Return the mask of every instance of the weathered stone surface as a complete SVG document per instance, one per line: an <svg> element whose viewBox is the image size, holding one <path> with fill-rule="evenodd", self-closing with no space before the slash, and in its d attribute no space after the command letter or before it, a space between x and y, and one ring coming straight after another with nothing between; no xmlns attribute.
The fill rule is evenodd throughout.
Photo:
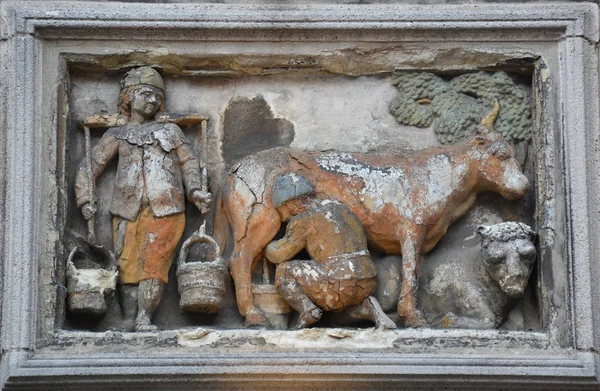
<svg viewBox="0 0 600 391"><path fill-rule="evenodd" d="M502 325L519 298L523 297L536 254L533 231L524 223L506 222L490 226L480 227L478 235L483 235L481 249L472 246L465 248L459 260L446 259L441 263L426 268L423 274L418 298L423 312L429 323L437 327L448 328L496 328Z"/></svg>
<svg viewBox="0 0 600 391"><path fill-rule="evenodd" d="M87 3L1 3L0 59L4 77L0 105L6 163L3 167L3 225L2 381L5 388L148 387L149 373L154 385L205 388L245 386L266 388L274 383L292 389L294 387L384 388L464 388L465 384L495 384L495 388L596 388L598 244L591 239L599 216L591 211L598 195L597 152L594 146L598 128L597 51L597 8L588 4L461 4L460 6L430 7L420 5L270 7L135 4L104 2L101 6ZM67 133L69 113L100 112L104 100L112 109L118 95L110 87L114 75L139 64L156 64L177 77L168 77L170 108L183 112L209 106L211 151L219 151L219 119L235 90L250 98L265 90L245 77L222 80L215 75L256 75L268 85L297 75L323 77L306 90L318 88L317 97L339 83L359 87L330 93L347 98L344 106L333 108L340 116L300 115L310 107L330 107L311 97L304 104L264 95L276 117L286 118L296 125L295 148L372 151L389 144L393 149L415 148L437 144L432 129L405 129L385 126L395 123L385 107L395 92L388 81L393 68L462 73L476 69L517 72L534 78L535 132L526 162L536 185L524 220L531 224L532 210L540 230L541 256L536 292L541 305L542 333L403 330L394 350L368 352L370 336L344 351L326 341L350 341L347 330L329 331L311 353L296 353L293 340L284 352L276 346L264 356L255 352L257 347L269 346L269 335L250 336L264 331L236 330L233 339L218 343L226 348L222 355L204 354L202 348L181 354L183 347L172 346L176 331L105 338L115 342L110 348L101 344L104 336L89 335L71 351L58 343L50 349L54 330L62 325L56 292L65 281L59 271L66 255L57 243L61 242L67 203L61 184L70 183L64 168L79 160L75 151L81 138ZM176 286L168 287L159 321L162 328L176 328L188 325L222 329L227 324L242 327L230 291L223 309L231 308L231 319L196 316L188 319L168 310L177 307ZM87 89L73 88L72 94L87 98L69 106L64 98L70 78L88 81ZM455 246L459 255L461 242L470 235L451 235L463 225L456 222L443 244ZM244 356L227 356L227 349L238 344L252 350ZM211 168L220 175L223 165L216 153L211 156ZM190 215L187 235L199 225L199 215ZM225 58L225 61L201 65L201 58ZM186 137L196 143L196 129L186 129ZM383 106L370 96L386 97ZM200 88L206 84L223 95ZM428 259L444 257L435 250ZM338 144L326 145L329 136ZM114 99L104 99L104 93L113 94Z"/></svg>
<svg viewBox="0 0 600 391"><path fill-rule="evenodd" d="M328 0L324 1L320 0L291 0L286 4L295 4L299 5L308 4L356 4L358 5L375 4L459 4L464 2L464 0L376 0ZM156 4L163 3L167 4L172 3L196 3L219 4L246 4L246 2L241 0L136 0L133 2L140 3ZM513 1L509 0L470 0L468 4L477 3L509 3ZM121 0L72 0L79 2L113 2ZM272 0L254 0L252 4L274 4ZM548 0L522 0L523 3L541 3L548 2ZM565 0L565 2L590 2L595 3L598 1L592 0ZM55 0L36 0L51 2Z"/></svg>
<svg viewBox="0 0 600 391"><path fill-rule="evenodd" d="M242 158L263 150L280 146L287 146L291 144L294 138L294 125L287 120L280 118L274 118L271 109L263 97L259 95L251 99L241 97L231 100L223 116L223 158L229 167Z"/></svg>
<svg viewBox="0 0 600 391"><path fill-rule="evenodd" d="M400 256L386 256L379 259L375 262L377 269L377 287L376 296L382 308L386 312L395 312L400 294L401 286L401 276L402 260Z"/></svg>

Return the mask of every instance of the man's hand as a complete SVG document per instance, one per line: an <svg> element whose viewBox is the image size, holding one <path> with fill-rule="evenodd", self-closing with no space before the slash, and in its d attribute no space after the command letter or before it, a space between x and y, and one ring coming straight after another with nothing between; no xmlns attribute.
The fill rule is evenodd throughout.
<svg viewBox="0 0 600 391"><path fill-rule="evenodd" d="M204 192L200 190L194 190L191 195L191 200L198 209L204 214L208 212L210 204L212 200L212 196L210 192Z"/></svg>
<svg viewBox="0 0 600 391"><path fill-rule="evenodd" d="M281 245L286 243L281 240L274 240L269 243L265 249L264 255L266 259L270 262L274 264L279 264L290 260L280 255L281 249Z"/></svg>
<svg viewBox="0 0 600 391"><path fill-rule="evenodd" d="M89 220L93 218L97 210L95 206L90 203L87 203L82 206L81 211L83 215L86 220Z"/></svg>

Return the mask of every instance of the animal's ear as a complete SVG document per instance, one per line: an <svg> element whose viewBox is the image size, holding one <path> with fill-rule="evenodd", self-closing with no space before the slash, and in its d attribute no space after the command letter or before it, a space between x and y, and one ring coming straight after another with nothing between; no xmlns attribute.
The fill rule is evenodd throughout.
<svg viewBox="0 0 600 391"><path fill-rule="evenodd" d="M487 233L489 232L490 227L481 225L479 226L478 226L476 230L476 234L477 234L484 238L487 237Z"/></svg>
<svg viewBox="0 0 600 391"><path fill-rule="evenodd" d="M471 145L481 145L485 144L487 140L485 136L479 135L475 135L477 136L474 136L471 143L473 144Z"/></svg>
<svg viewBox="0 0 600 391"><path fill-rule="evenodd" d="M510 151L507 145L499 142L494 142L488 149L491 154L501 160L505 160L509 158L511 155Z"/></svg>

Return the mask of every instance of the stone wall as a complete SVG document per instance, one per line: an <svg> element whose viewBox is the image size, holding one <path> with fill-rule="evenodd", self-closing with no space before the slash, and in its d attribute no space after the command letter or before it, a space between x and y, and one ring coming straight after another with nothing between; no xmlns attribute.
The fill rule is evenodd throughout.
<svg viewBox="0 0 600 391"><path fill-rule="evenodd" d="M564 2L559 5L470 3L455 7L452 2L391 2L346 6L344 2L303 6L274 2L172 5L112 3L84 3L10 2L0 5L0 52L4 81L0 97L4 169L0 170L2 257L2 383L6 389L62 389L78 386L144 389L150 379L157 388L306 388L383 389L387 388L464 389L465 384L491 388L520 387L597 389L598 334L598 272L596 244L598 173L598 8L591 2ZM432 72L447 80L472 71L507 72L531 98L535 126L530 146L516 151L524 172L534 186L524 202L512 203L490 194L481 197L470 213L456 223L427 259L426 265L457 264L476 253L479 243L474 233L478 224L514 220L526 222L539 232L538 262L528 295L500 330L373 329L364 324L350 327L327 318L320 328L298 331L244 329L230 281L222 312L216 316L179 314L174 269L163 302L156 313L157 332L127 333L112 330L121 317L115 300L106 318L97 324L66 317L64 275L67 230L85 233L85 222L74 205L73 178L83 156L84 138L76 123L98 112L115 113L122 72L141 65L157 66L165 78L167 112L196 112L208 116L208 151L203 151L199 126L183 129L195 149L207 158L212 191L221 189L229 169L242 157L276 145L309 150L340 149L349 152L401 152L439 145L433 126L417 128L399 124L388 109L397 92L392 83L395 71ZM107 210L113 184L114 164L99 178L99 240L111 247L111 217ZM204 220L189 206L185 238ZM391 270L397 260L383 258L377 262Z"/></svg>

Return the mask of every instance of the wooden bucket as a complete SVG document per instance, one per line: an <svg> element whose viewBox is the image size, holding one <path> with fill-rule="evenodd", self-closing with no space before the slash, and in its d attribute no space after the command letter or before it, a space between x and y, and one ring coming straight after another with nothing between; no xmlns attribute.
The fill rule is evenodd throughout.
<svg viewBox="0 0 600 391"><path fill-rule="evenodd" d="M290 315L293 310L285 300L280 295L277 289L276 285L270 283L271 275L270 263L264 258L262 262L263 268L263 284L252 284L251 288L254 299L254 304L261 309L273 327L280 329L287 329Z"/></svg>
<svg viewBox="0 0 600 391"><path fill-rule="evenodd" d="M74 262L76 257L80 252L79 247L75 247L71 252L67 260L66 281L67 279L67 302L69 312L78 315L104 316L113 298L117 283L118 273L112 253L107 252L107 265L100 268L77 268Z"/></svg>
<svg viewBox="0 0 600 391"><path fill-rule="evenodd" d="M288 304L279 294L275 285L271 284L252 284L252 290L255 305L261 309L266 314L287 314L293 311L292 309Z"/></svg>
<svg viewBox="0 0 600 391"><path fill-rule="evenodd" d="M226 264L220 255L220 247L213 238L200 232L198 232L186 240L182 246L178 259L177 270L178 291L180 295L180 311L187 312L215 313L220 310L222 301L225 291L225 284L228 271ZM210 249L208 256L208 260L187 261L188 256L191 246L198 243L205 243L209 245Z"/></svg>

